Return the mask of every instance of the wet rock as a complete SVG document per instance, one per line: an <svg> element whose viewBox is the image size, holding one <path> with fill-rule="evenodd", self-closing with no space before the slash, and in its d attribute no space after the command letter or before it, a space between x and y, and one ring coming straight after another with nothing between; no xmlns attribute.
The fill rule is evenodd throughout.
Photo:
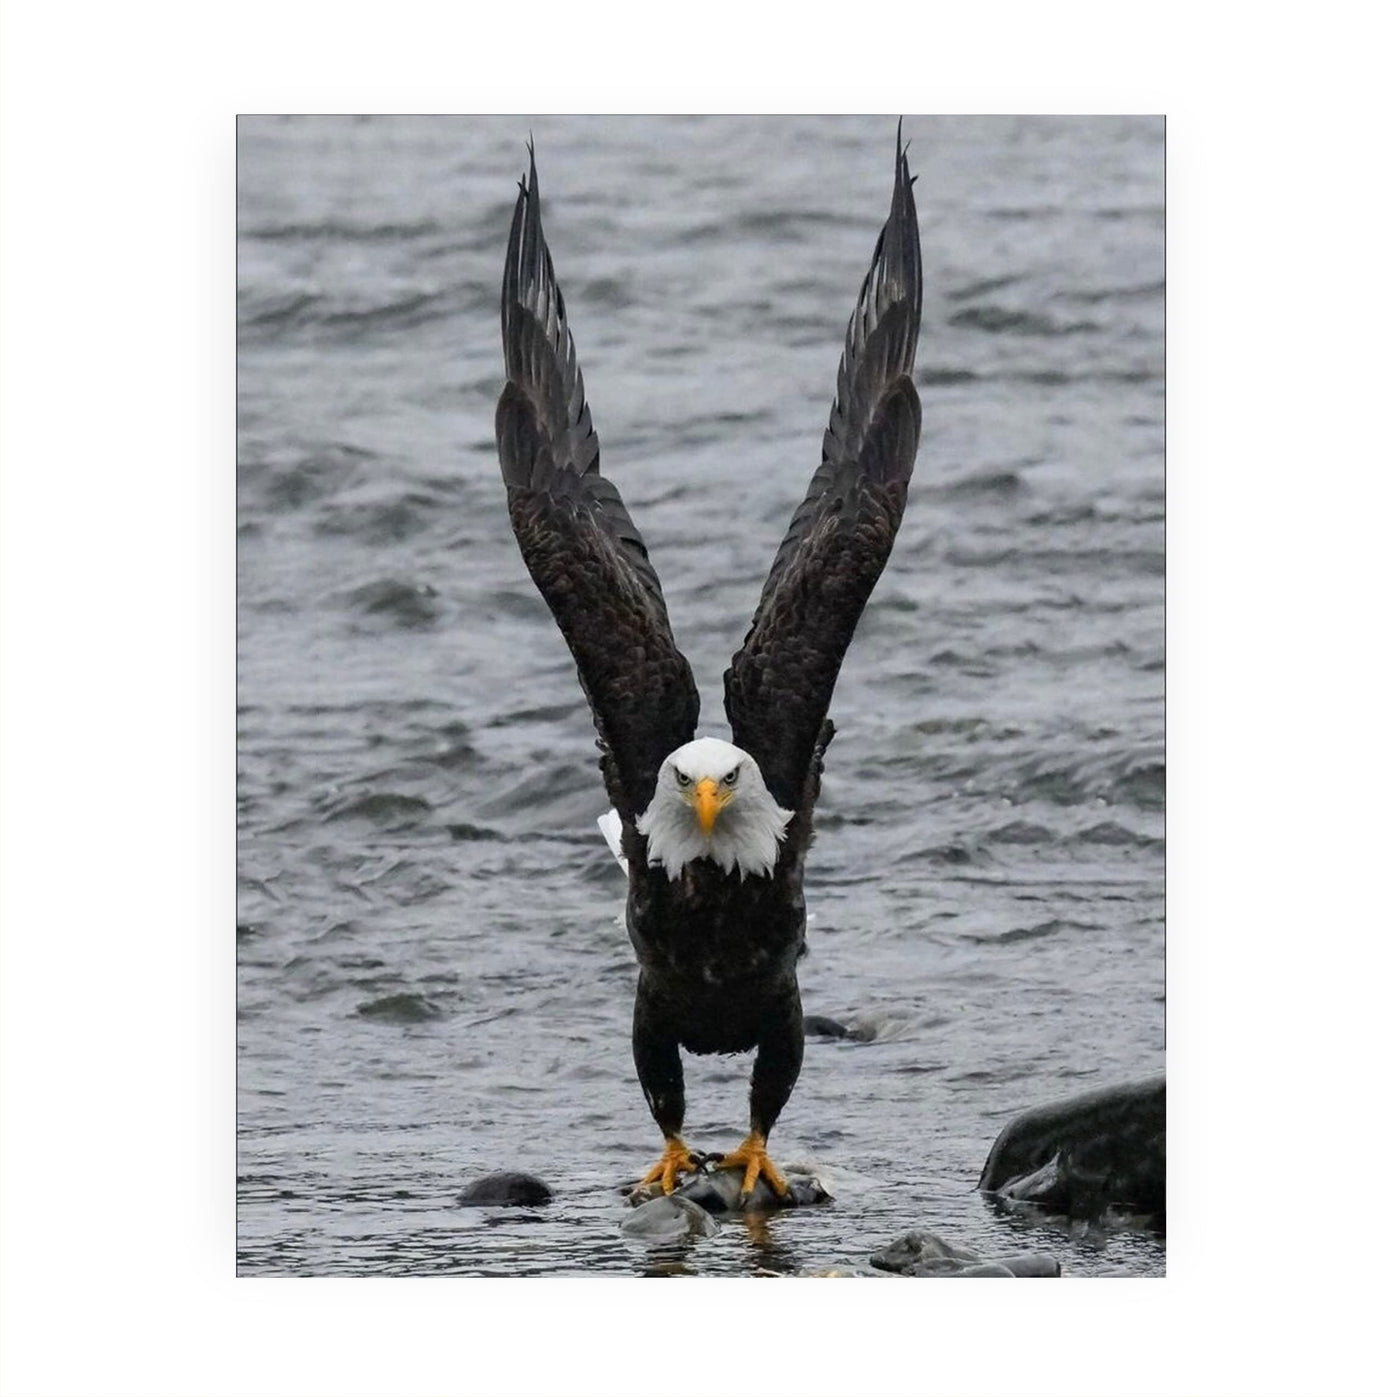
<svg viewBox="0 0 1400 1397"><path fill-rule="evenodd" d="M1000 1258L984 1258L947 1242L931 1231L911 1231L871 1256L870 1264L879 1270L905 1276L930 1277L1058 1277L1061 1273L1060 1263L1053 1258L1039 1253Z"/></svg>
<svg viewBox="0 0 1400 1397"><path fill-rule="evenodd" d="M808 1015L803 1018L804 1034L808 1037L843 1039L849 1038L849 1031L845 1026L834 1019L819 1015Z"/></svg>
<svg viewBox="0 0 1400 1397"><path fill-rule="evenodd" d="M407 1025L423 1023L439 1017L443 1012L434 1002L423 995L405 992L394 994L358 1004L356 1012L359 1016L380 1022Z"/></svg>
<svg viewBox="0 0 1400 1397"><path fill-rule="evenodd" d="M713 1157L706 1160L700 1173L684 1176L670 1197L683 1199L699 1206L707 1213L717 1215L742 1212L761 1212L831 1202L831 1195L816 1174L790 1166L780 1166L789 1186L787 1196L779 1197L765 1180L759 1179L748 1199L740 1200L744 1171L736 1167L724 1169L713 1168ZM643 1189L634 1189L627 1200L635 1206L662 1196L659 1183Z"/></svg>
<svg viewBox="0 0 1400 1397"><path fill-rule="evenodd" d="M821 1015L806 1015L803 1020L804 1035L810 1038L821 1038L859 1042L870 1042L876 1037L876 1029L871 1025L857 1022L850 1025L845 1025L835 1019Z"/></svg>
<svg viewBox="0 0 1400 1397"><path fill-rule="evenodd" d="M1025 1112L1002 1130L989 1155L978 1188L1018 1211L1099 1223L1143 1221L1160 1231L1166 1228L1166 1083L1163 1075L1076 1096Z"/></svg>
<svg viewBox="0 0 1400 1397"><path fill-rule="evenodd" d="M934 1264L945 1261L951 1266L978 1262L980 1258L973 1254L946 1243L934 1233L926 1231L912 1231L875 1253L870 1258L872 1266L885 1270L903 1272L917 1264Z"/></svg>
<svg viewBox="0 0 1400 1397"><path fill-rule="evenodd" d="M549 1186L533 1175L512 1171L501 1171L489 1174L462 1189L456 1200L457 1206L482 1206L541 1205L550 1202L553 1196Z"/></svg>
<svg viewBox="0 0 1400 1397"><path fill-rule="evenodd" d="M708 1236L718 1231L720 1227L705 1209L678 1192L639 1203L620 1225L623 1235L652 1242L676 1241L688 1237Z"/></svg>

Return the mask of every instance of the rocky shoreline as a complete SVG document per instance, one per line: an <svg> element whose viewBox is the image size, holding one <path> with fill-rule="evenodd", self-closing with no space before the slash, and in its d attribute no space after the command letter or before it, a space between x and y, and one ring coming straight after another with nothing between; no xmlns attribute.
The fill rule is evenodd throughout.
<svg viewBox="0 0 1400 1397"><path fill-rule="evenodd" d="M1159 1076L1083 1094L1027 1110L1009 1122L994 1142L977 1185L994 1207L1033 1222L1145 1228L1166 1237L1166 1082ZM619 1229L623 1236L653 1244L714 1235L725 1217L790 1208L830 1205L835 1200L820 1176L803 1169L785 1168L790 1193L778 1198L762 1179L749 1199L740 1199L741 1170L715 1168L716 1155L668 1196L655 1187L628 1191ZM866 1263L803 1270L802 1275L967 1278L1053 1278L1063 1274L1059 1259L1037 1250L987 1258L950 1243L929 1228L915 1228L872 1252ZM517 1171L499 1171L464 1186L455 1200L460 1207L546 1206L554 1193L545 1181Z"/></svg>

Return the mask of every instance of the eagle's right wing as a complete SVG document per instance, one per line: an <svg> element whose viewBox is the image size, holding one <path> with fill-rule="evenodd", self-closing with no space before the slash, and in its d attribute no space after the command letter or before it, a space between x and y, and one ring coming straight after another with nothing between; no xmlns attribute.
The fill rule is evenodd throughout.
<svg viewBox="0 0 1400 1397"><path fill-rule="evenodd" d="M866 602L888 559L902 516L920 434L921 405L912 377L921 317L922 275L919 235L907 157L898 138L893 200L849 325L821 462L779 548L745 642L725 676L726 709L736 743L757 760L769 789L783 807L798 809L841 664Z"/></svg>
<svg viewBox="0 0 1400 1397"><path fill-rule="evenodd" d="M542 230L533 146L527 182L522 180L510 233L502 293L502 328L507 382L497 405L496 436L511 520L526 565L569 645L604 748L603 768L610 800L623 817L634 821L649 805L663 758L694 736L700 703L689 665L674 643L659 580L616 488L599 473L599 451L560 291Z"/></svg>

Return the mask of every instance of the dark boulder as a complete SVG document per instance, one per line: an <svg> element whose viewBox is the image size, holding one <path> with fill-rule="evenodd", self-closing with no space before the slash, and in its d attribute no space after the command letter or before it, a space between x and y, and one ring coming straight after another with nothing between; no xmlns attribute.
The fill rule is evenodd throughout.
<svg viewBox="0 0 1400 1397"><path fill-rule="evenodd" d="M989 1154L977 1187L1001 1202L1023 1210L1094 1222L1142 1219L1159 1231L1166 1227L1166 1080L1160 1076L1133 1083L1094 1091L1024 1112L1003 1129Z"/></svg>
<svg viewBox="0 0 1400 1397"><path fill-rule="evenodd" d="M501 1171L486 1175L463 1188L456 1198L457 1206L482 1206L539 1205L549 1203L553 1196L551 1189L543 1181L529 1174L512 1171Z"/></svg>

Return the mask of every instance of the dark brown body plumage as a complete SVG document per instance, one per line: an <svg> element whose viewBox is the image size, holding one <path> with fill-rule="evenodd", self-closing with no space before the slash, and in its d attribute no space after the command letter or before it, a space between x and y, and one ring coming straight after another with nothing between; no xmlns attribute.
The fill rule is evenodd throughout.
<svg viewBox="0 0 1400 1397"><path fill-rule="evenodd" d="M633 1039L637 1071L653 1115L667 1136L678 1136L685 1107L679 1049L700 1053L756 1051L750 1122L765 1139L799 1074L803 1042L797 964L806 947L803 876L826 747L834 731L826 715L840 666L871 589L884 569L901 518L920 431L920 404L911 378L920 320L923 275L907 156L897 147L894 196L849 327L820 464L775 557L747 638L725 676L725 705L735 744L754 758L773 797L794 813L771 877L727 873L709 859L691 861L674 881L653 864L635 821L650 804L662 761L695 736L700 704L689 665L675 645L659 580L616 488L599 472L599 448L549 251L544 241L533 150L512 223L502 298L502 327L507 379L497 410L497 438L511 521L527 566L569 644L595 720L608 795L623 821L623 848L629 867L628 930L640 964Z"/></svg>

